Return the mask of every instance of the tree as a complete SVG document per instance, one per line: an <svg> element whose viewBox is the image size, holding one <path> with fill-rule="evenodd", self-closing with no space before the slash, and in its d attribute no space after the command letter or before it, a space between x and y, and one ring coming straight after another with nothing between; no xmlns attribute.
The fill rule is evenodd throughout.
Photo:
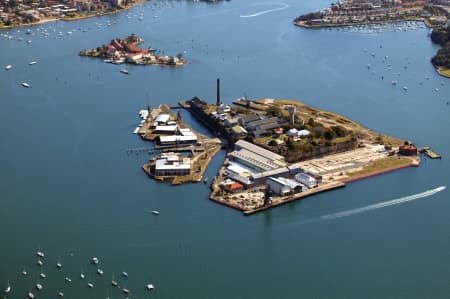
<svg viewBox="0 0 450 299"><path fill-rule="evenodd" d="M277 116L281 115L281 109L277 106L270 106L270 107L266 109L266 113L269 115L273 116Z"/></svg>
<svg viewBox="0 0 450 299"><path fill-rule="evenodd" d="M336 133L337 137L344 137L348 134L347 130L343 127L339 125L335 126L332 126L331 129Z"/></svg>
<svg viewBox="0 0 450 299"><path fill-rule="evenodd" d="M275 139L271 139L268 143L269 146L277 146L278 145Z"/></svg>
<svg viewBox="0 0 450 299"><path fill-rule="evenodd" d="M323 134L325 139L328 141L329 141L335 138L336 137L336 133L333 130L329 129L330 130L325 130Z"/></svg>

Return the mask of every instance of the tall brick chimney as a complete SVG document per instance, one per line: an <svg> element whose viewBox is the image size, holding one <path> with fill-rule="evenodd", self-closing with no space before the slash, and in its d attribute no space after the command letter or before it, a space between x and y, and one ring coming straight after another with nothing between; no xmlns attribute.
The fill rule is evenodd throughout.
<svg viewBox="0 0 450 299"><path fill-rule="evenodd" d="M217 92L216 105L219 106L220 106L221 102L220 97L220 80L221 79L217 78Z"/></svg>

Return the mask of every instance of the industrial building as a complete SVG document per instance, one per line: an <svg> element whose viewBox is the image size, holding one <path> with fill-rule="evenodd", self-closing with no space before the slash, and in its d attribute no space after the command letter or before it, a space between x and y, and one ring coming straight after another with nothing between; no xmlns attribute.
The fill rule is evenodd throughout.
<svg viewBox="0 0 450 299"><path fill-rule="evenodd" d="M247 166L253 169L257 172L272 170L278 168L282 166L269 158L257 154L251 151L244 149L242 149L237 151L233 151L230 155L231 159Z"/></svg>
<svg viewBox="0 0 450 299"><path fill-rule="evenodd" d="M399 154L407 156L416 156L418 152L418 151L414 144L406 144L399 147Z"/></svg>
<svg viewBox="0 0 450 299"><path fill-rule="evenodd" d="M163 125L167 124L168 120L169 122L170 116L169 114L159 114L155 120L155 122L159 125Z"/></svg>
<svg viewBox="0 0 450 299"><path fill-rule="evenodd" d="M266 178L270 176L281 176L289 174L289 170L286 166L287 164L284 159L284 157L253 144L243 140L238 140L235 144L235 151L229 154L230 160L231 161L230 165L227 169L229 177L242 183L247 186L253 184L264 183Z"/></svg>
<svg viewBox="0 0 450 299"><path fill-rule="evenodd" d="M309 188L313 188L317 186L317 180L313 177L312 176L305 173L299 173L295 175L295 179L302 184L308 187Z"/></svg>
<svg viewBox="0 0 450 299"><path fill-rule="evenodd" d="M284 166L286 165L285 158L282 156L265 149L259 146L253 144L244 140L240 140L235 143L235 151L238 151L242 149L245 149L256 154L268 159L276 161L276 163L280 165L280 166Z"/></svg>
<svg viewBox="0 0 450 299"><path fill-rule="evenodd" d="M267 188L277 195L284 196L290 194L302 192L307 190L307 187L300 183L294 180L281 177L273 178L275 177L270 177L266 180L266 184Z"/></svg>
<svg viewBox="0 0 450 299"><path fill-rule="evenodd" d="M157 125L154 130L154 133L159 134L175 134L177 130L177 126L175 125Z"/></svg>
<svg viewBox="0 0 450 299"><path fill-rule="evenodd" d="M271 117L269 118L265 118L248 122L245 124L245 128L255 137L265 136L268 135L272 134L272 130L273 130L279 127L283 127L289 124L288 123L287 121L281 118L275 117Z"/></svg>
<svg viewBox="0 0 450 299"><path fill-rule="evenodd" d="M155 164L155 176L176 176L189 175L191 167L190 159L188 158L181 157L177 155L171 154L165 154L157 158Z"/></svg>

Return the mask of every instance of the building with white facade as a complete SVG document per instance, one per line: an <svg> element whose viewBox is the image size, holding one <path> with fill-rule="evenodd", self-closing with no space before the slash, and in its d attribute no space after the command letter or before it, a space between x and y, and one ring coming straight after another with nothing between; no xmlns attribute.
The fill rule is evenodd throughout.
<svg viewBox="0 0 450 299"><path fill-rule="evenodd" d="M305 185L309 188L313 188L317 186L317 180L313 177L307 174L303 173L299 173L295 175L295 179L299 182Z"/></svg>
<svg viewBox="0 0 450 299"><path fill-rule="evenodd" d="M156 159L155 168L155 176L175 176L190 175L191 163L189 158L181 157L177 155L171 154L164 154Z"/></svg>

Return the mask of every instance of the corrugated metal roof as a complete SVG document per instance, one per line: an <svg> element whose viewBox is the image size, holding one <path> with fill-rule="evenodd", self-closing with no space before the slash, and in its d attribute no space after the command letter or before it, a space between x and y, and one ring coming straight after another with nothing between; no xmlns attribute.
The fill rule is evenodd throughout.
<svg viewBox="0 0 450 299"><path fill-rule="evenodd" d="M261 156L268 159L273 160L277 160L284 161L284 157L265 149L261 147L248 142L244 140L238 140L235 144L235 146L245 149Z"/></svg>
<svg viewBox="0 0 450 299"><path fill-rule="evenodd" d="M169 120L170 116L169 114L159 114L156 119L155 121L157 122L161 122L165 123Z"/></svg>

